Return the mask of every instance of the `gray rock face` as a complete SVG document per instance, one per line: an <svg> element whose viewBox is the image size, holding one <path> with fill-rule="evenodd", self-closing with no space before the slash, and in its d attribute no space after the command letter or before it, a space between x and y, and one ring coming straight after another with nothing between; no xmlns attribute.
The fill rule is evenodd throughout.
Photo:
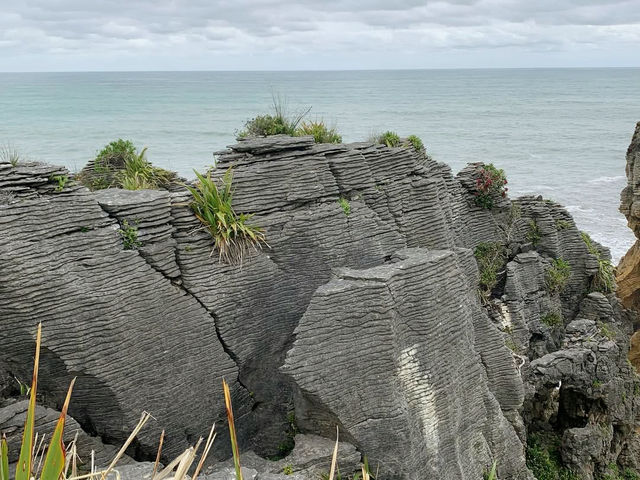
<svg viewBox="0 0 640 480"><path fill-rule="evenodd" d="M472 164L454 177L448 167L410 149L368 144L316 145L309 137L277 137L246 140L219 154L215 175L233 165L236 211L256 214L251 220L266 229L269 246L237 265L219 264L208 235L191 212L185 192L108 190L93 194L73 184L57 192L50 176L60 174L58 167L0 165L0 193L11 200L0 202L0 346L0 377L29 378L36 322L44 322L41 389L51 406L60 403L70 377L79 376L70 412L85 428L109 441L123 441L145 408L158 420L143 432L137 454L151 458L161 429L166 429L166 456L178 455L217 420L220 432L213 455L219 459L230 457L224 429L221 378L231 382L241 449L253 451L255 475L283 473L262 468L257 457L279 453L297 430L333 438L338 424L341 438L355 446L343 461L348 469L363 455L389 479L477 479L496 460L500 478L531 479L523 454L529 433L548 430L560 439L566 464L599 474L609 462L632 467L637 409L632 399L637 381L625 361L631 318L612 295L584 294L598 266L565 209L538 198L500 199L492 211L480 209L473 201L474 180L480 164ZM472 251L484 241L504 244L509 256L487 305L481 305L476 292L480 274ZM569 262L572 274L563 290L549 292L545 280L554 258ZM120 233L125 221L137 229L138 249L124 250ZM600 421L613 434L586 441ZM603 385L607 401L593 391L594 378ZM331 456L332 442L328 439L322 464ZM348 215L337 201L342 198L350 204Z"/></svg>
<svg viewBox="0 0 640 480"><path fill-rule="evenodd" d="M323 419L314 418L319 412L318 402L340 418L343 429L384 466L383 475L390 478L428 478L437 474L442 478L476 478L491 461L492 452L499 445L512 450L513 463L505 458L503 469L509 467L513 478L526 478L521 443L507 421L497 429L494 421L501 417L500 406L489 390L487 374L483 368L479 351L492 350L505 381L502 386L519 393L505 401L520 405L523 399L522 388L509 351L498 335L492 335L488 319L473 300L474 289L466 280L463 265L470 251L432 251L414 249L401 252L395 262L364 270L344 269L330 282L318 289L298 326L294 345L283 368L292 376L308 401L308 409L300 409L299 420L317 424L316 429L322 428ZM479 325L480 338L474 340L474 322ZM445 449L449 452L446 458L440 454Z"/></svg>

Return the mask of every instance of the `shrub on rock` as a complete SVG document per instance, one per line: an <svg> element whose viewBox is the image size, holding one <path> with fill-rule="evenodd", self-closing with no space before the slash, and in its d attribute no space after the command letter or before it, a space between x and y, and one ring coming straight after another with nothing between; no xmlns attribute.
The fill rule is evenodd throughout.
<svg viewBox="0 0 640 480"><path fill-rule="evenodd" d="M488 164L481 167L476 174L475 185L476 190L475 195L475 199L476 205L489 210L493 208L497 199L505 197L508 188L504 186L508 183L506 177L504 170L496 168L493 164Z"/></svg>
<svg viewBox="0 0 640 480"><path fill-rule="evenodd" d="M220 186L211 177L211 172L206 176L195 171L198 181L194 187L185 185L193 197L190 206L196 216L211 235L214 241L214 248L218 251L219 261L232 264L241 263L245 255L252 250L256 251L266 244L265 235L263 228L247 223L254 214L236 213L232 206L233 192L232 188L233 174L231 166L225 173L220 182Z"/></svg>

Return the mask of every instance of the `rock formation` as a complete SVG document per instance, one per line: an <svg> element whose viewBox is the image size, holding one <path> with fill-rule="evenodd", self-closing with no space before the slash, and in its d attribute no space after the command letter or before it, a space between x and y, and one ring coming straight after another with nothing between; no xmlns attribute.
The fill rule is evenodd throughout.
<svg viewBox="0 0 640 480"><path fill-rule="evenodd" d="M626 155L626 167L627 185L621 194L621 200L620 211L627 217L628 225L633 231L637 238L640 238L640 194L640 121L636 128ZM640 311L640 243L638 240L621 260L617 268L618 296L626 307Z"/></svg>
<svg viewBox="0 0 640 480"><path fill-rule="evenodd" d="M633 319L614 295L590 291L600 255L609 255L604 247L588 248L566 210L539 197L500 199L491 211L474 203L475 176L482 164L472 164L454 177L448 167L415 150L362 143L343 145L314 144L312 138L277 136L243 141L218 154L214 175L234 166L234 209L255 214L252 220L266 229L269 246L239 265L222 265L211 252L211 239L192 214L186 192L106 190L94 193L73 184L60 189L51 178L67 173L56 166L0 164L0 346L0 377L29 378L35 325L43 321L42 391L49 406L59 405L70 377L78 376L70 412L87 431L111 443L123 440L143 409L151 412L158 421L144 430L136 447L138 459L152 459L161 429L166 428L165 455L176 455L217 420L221 432L213 454L220 459L229 458L228 440L224 439L221 378L230 381L241 447L263 456L287 453L297 431L334 438L337 424L342 438L380 467L380 478L477 480L496 460L500 479L532 479L524 458L528 436L554 444L563 464L590 480L606 472L611 464L637 469L638 380L626 357ZM488 241L503 247L507 255L489 299L478 296L479 271L473 251ZM571 267L563 284L550 284L560 258ZM121 234L134 225L137 249L124 250Z"/></svg>

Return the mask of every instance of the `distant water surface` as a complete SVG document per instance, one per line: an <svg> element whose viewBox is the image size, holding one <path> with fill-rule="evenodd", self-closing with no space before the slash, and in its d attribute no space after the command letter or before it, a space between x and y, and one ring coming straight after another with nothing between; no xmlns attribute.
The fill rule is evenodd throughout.
<svg viewBox="0 0 640 480"><path fill-rule="evenodd" d="M287 98L291 112L313 106L308 118L321 119L338 127L345 141L356 141L390 128L403 135L419 134L433 158L450 164L455 173L471 161L492 162L507 171L512 195L536 193L564 204L573 215L580 227L609 247L616 261L635 240L618 211L619 194L625 183L625 153L636 121L640 120L640 69L528 69L522 70L343 71L339 72L173 72L0 74L0 142L9 142L31 158L79 170L101 146L119 137L132 139L137 145L149 147L148 158L156 164L192 178L192 169L202 169L213 162L212 153L234 142L234 135L250 117L269 110L274 92Z"/></svg>

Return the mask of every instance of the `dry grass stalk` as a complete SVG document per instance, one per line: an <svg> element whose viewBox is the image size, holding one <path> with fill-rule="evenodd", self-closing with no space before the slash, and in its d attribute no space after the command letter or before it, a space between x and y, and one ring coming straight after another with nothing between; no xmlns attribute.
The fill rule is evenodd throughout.
<svg viewBox="0 0 640 480"><path fill-rule="evenodd" d="M329 476L329 480L334 480L337 462L338 449L339 441L339 429L337 425L336 427L336 441L333 453L330 471Z"/></svg>

